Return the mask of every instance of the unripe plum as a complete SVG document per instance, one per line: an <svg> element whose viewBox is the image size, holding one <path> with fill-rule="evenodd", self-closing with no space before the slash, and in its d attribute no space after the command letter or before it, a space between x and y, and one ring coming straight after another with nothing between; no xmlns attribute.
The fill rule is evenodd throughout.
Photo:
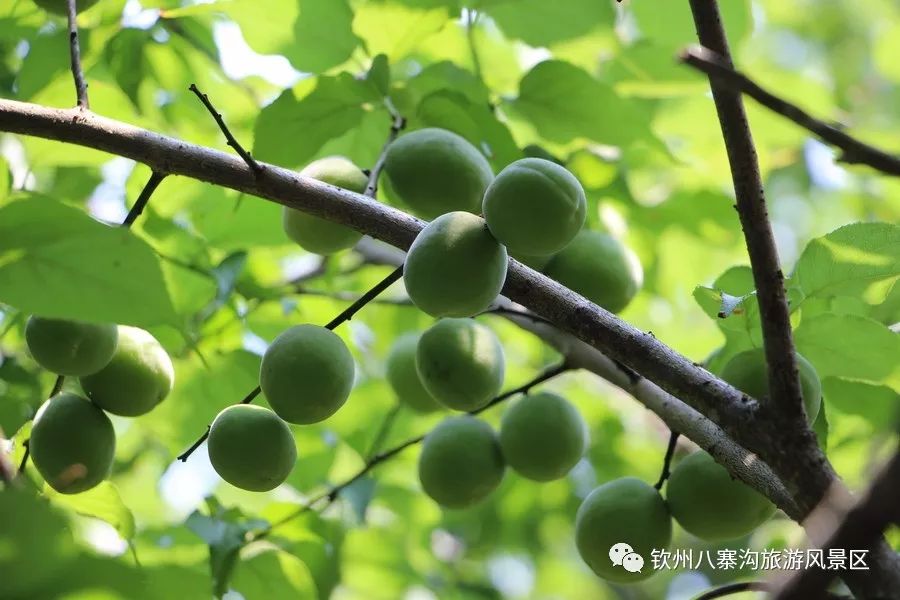
<svg viewBox="0 0 900 600"><path fill-rule="evenodd" d="M293 436L287 424L272 411L263 407L245 404L228 406L217 415L210 428L208 446L210 460L217 473L227 482L241 489L258 492L269 491L284 482L295 464L297 453Z"/></svg>
<svg viewBox="0 0 900 600"><path fill-rule="evenodd" d="M350 228L316 216L284 206L282 213L283 228L288 237L309 252L326 255L354 246L363 235ZM300 174L341 188L360 193L365 191L368 179L361 169L346 158L339 156L333 156L316 160L303 169Z"/></svg>
<svg viewBox="0 0 900 600"><path fill-rule="evenodd" d="M260 386L272 409L284 420L296 424L310 424L322 421L333 415L348 399L354 382L355 366L351 353L340 337L324 327L308 324L290 327L280 334L267 349L262 359L260 371Z"/></svg>
<svg viewBox="0 0 900 600"><path fill-rule="evenodd" d="M504 379L505 369L503 349L498 339L490 329L470 319L442 319L422 334L418 343L416 357L416 367L424 387L434 399L451 409L463 411L472 411L484 406L499 393Z"/></svg>
<svg viewBox="0 0 900 600"><path fill-rule="evenodd" d="M166 398L174 384L174 368L170 357L154 336L145 330L128 326L119 326L117 347L112 359L104 368L93 374L79 378L82 389L96 405L113 414L130 417L146 414Z"/></svg>
<svg viewBox="0 0 900 600"><path fill-rule="evenodd" d="M452 132L437 128L425 128L403 135L389 146L384 164L383 179L390 196L395 197L408 206L418 215L429 220L451 211L479 212L485 190L493 177L491 166L483 155L464 138Z"/></svg>
<svg viewBox="0 0 900 600"><path fill-rule="evenodd" d="M109 363L116 349L118 334L116 324L100 324L31 316L26 323L25 337L28 348L36 362L44 368L59 375L70 376L82 376L97 372Z"/></svg>
<svg viewBox="0 0 900 600"><path fill-rule="evenodd" d="M442 409L443 405L436 401L425 388L418 373L416 366L416 359L417 347L420 337L419 333L407 333L398 338L394 343L386 361L386 377L400 402L418 412L427 413Z"/></svg>
<svg viewBox="0 0 900 600"><path fill-rule="evenodd" d="M30 437L29 447L33 463L47 483L60 493L75 494L93 488L107 477L111 467L115 450L115 433L111 422L102 410L83 397L66 392L54 396L45 402L36 414Z"/></svg>
<svg viewBox="0 0 900 600"><path fill-rule="evenodd" d="M499 437L505 460L510 467L524 477L537 481L550 481L563 477L576 465L583 455L587 444L587 427L577 409L565 399L553 393L542 392L524 396L510 407L503 415Z"/></svg>
<svg viewBox="0 0 900 600"><path fill-rule="evenodd" d="M671 542L672 532L671 516L665 502L657 490L648 484L634 477L625 477L608 482L594 489L584 500L577 512L575 526L576 546L582 558L597 575L613 582L632 583L649 578L655 571L648 565L637 572L631 572L619 565L614 564L610 556L612 547L618 544L626 544L646 562L650 561L652 549L666 549Z"/></svg>
<svg viewBox="0 0 900 600"><path fill-rule="evenodd" d="M775 508L769 500L742 482L734 478L706 452L698 451L681 460L673 470L666 485L666 499L675 520L687 531L697 537L709 541L724 541L744 536L769 519L775 513Z"/></svg>
<svg viewBox="0 0 900 600"><path fill-rule="evenodd" d="M493 237L480 217L466 212L451 212L438 217L421 231L411 245L404 264L404 282L409 296L419 309L435 317L465 317L472 316L487 309L496 298L502 288L506 278L508 259L506 248Z"/></svg>
<svg viewBox="0 0 900 600"><path fill-rule="evenodd" d="M722 369L721 378L739 390L760 401L765 401L769 398L768 368L764 350L759 348L742 352L731 358ZM799 373L801 388L801 395L803 400L808 422L811 424L815 421L821 406L822 391L819 377L813 365L797 352L796 360Z"/></svg>
<svg viewBox="0 0 900 600"><path fill-rule="evenodd" d="M418 471L421 484L427 495L444 507L454 509L465 508L480 502L499 486L504 474L505 466L496 434L488 424L468 415L447 418L426 435L418 463Z"/></svg>
<svg viewBox="0 0 900 600"><path fill-rule="evenodd" d="M483 202L483 214L492 234L512 252L530 255L550 255L562 249L569 244L582 227L585 221L586 203L585 193L578 179L563 167L553 162L539 158L525 158L512 163L502 170L486 189Z"/></svg>
<svg viewBox="0 0 900 600"><path fill-rule="evenodd" d="M624 309L636 294L642 284L643 276L641 265L635 254L618 240L605 233L583 230L574 239L570 244L553 257L544 270L545 274L609 311L617 313Z"/></svg>

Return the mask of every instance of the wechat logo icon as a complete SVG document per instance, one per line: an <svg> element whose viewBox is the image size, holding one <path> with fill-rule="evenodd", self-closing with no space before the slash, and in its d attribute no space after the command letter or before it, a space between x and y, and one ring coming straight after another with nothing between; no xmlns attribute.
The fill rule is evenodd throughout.
<svg viewBox="0 0 900 600"><path fill-rule="evenodd" d="M620 566L630 573L640 573L644 565L644 559L640 555L636 553L630 545L626 543L621 542L613 545L609 551L609 558L614 566Z"/></svg>

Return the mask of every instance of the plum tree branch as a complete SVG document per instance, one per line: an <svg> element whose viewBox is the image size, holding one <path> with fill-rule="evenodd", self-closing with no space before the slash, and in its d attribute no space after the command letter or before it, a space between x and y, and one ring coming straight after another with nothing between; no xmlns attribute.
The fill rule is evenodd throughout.
<svg viewBox="0 0 900 600"><path fill-rule="evenodd" d="M148 181L145 185L134 204L127 214L122 224L125 227L130 227L142 213L146 206L150 198L165 177L165 175L157 171L153 171Z"/></svg>
<svg viewBox="0 0 900 600"><path fill-rule="evenodd" d="M686 64L731 88L749 96L768 109L786 118L842 151L839 161L854 164L864 164L883 173L900 177L900 158L861 141L831 124L814 117L797 105L774 94L732 67L715 52L703 47L695 47L685 50L680 56L680 60Z"/></svg>
<svg viewBox="0 0 900 600"><path fill-rule="evenodd" d="M189 88L198 98L212 116L220 129L226 138L228 146L232 147L257 176L263 168L256 160L252 158L251 153L244 149L241 144L237 141L224 121L223 117L215 108L209 99L207 94L201 92L196 84L192 83Z"/></svg>
<svg viewBox="0 0 900 600"><path fill-rule="evenodd" d="M409 439L389 449L373 455L365 463L355 474L338 484L333 485L326 491L303 503L298 509L264 528L249 536L250 541L266 536L273 530L295 519L313 509L324 500L326 507L335 501L342 491L369 473L379 465L398 455L408 448L420 443L425 439L426 435L420 435ZM475 416L519 394L527 394L531 389L572 369L570 365L564 361L544 370L532 379L520 386L502 393L494 398L487 405L467 413Z"/></svg>
<svg viewBox="0 0 900 600"><path fill-rule="evenodd" d="M737 211L743 229L755 285L761 318L764 345L769 375L769 394L779 411L792 416L796 424L805 422L783 275L770 222L754 143L740 94L724 85L717 79L709 80L727 152L736 198ZM716 0L689 0L698 37L702 45L718 53L725 64L731 65L729 47Z"/></svg>
<svg viewBox="0 0 900 600"><path fill-rule="evenodd" d="M897 501L900 496L900 451L898 451L882 469L870 485L867 491L836 524L832 531L818 533L822 537L827 537L827 541L821 546L826 553L832 549L841 549L846 550L867 548L877 541L889 524L900 522L900 505ZM773 596L778 600L800 600L819 597L834 577L841 575L841 571L818 569L806 569L785 580ZM828 506L829 499L827 495L822 507L815 512L832 512L836 507ZM893 590L896 597L900 590Z"/></svg>
<svg viewBox="0 0 900 600"><path fill-rule="evenodd" d="M671 464L680 434L673 430L670 433L669 440L664 458L663 465L660 476L654 487L658 491L662 489L663 486L669 477L671 472Z"/></svg>
<svg viewBox="0 0 900 600"><path fill-rule="evenodd" d="M337 188L273 165L267 165L260 177L253 177L250 168L237 157L89 113L0 99L0 131L30 135L91 147L141 162L162 173L185 176L264 198L355 229L403 250L407 249L423 226L423 222L403 212L359 194ZM707 432L709 445L721 440L723 430L740 446L759 454L761 445L770 442L749 425L757 412L757 403L650 335L635 328L556 282L511 260L504 291L508 297L554 323L561 329L653 382L677 400L679 409L685 404L694 409L692 413L677 412L677 420L689 422L704 415L717 426ZM664 415L673 405L665 401L657 404L657 410ZM676 422L674 428L686 435L693 435L689 429ZM795 486L802 495L802 487Z"/></svg>
<svg viewBox="0 0 900 600"><path fill-rule="evenodd" d="M82 68L80 47L77 23L77 0L65 0L66 4L68 25L71 69L76 90L77 104L78 107L86 110L90 108L87 88L88 88Z"/></svg>

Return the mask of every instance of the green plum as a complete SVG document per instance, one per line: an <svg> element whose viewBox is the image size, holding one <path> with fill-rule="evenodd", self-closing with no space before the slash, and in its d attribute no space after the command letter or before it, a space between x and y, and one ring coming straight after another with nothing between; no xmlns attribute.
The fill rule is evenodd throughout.
<svg viewBox="0 0 900 600"><path fill-rule="evenodd" d="M470 319L459 319L447 318L439 321L421 335L416 351L416 367L423 385L433 398L448 408L463 411L472 411L484 406L499 393L504 380L505 368L503 349L498 339L490 329Z"/></svg>
<svg viewBox="0 0 900 600"><path fill-rule="evenodd" d="M481 218L468 212L450 212L439 217L425 227L413 241L406 258L403 271L406 289L411 299L419 309L435 317L465 317L472 316L487 309L500 293L506 278L508 259L506 248L494 239Z"/></svg>
<svg viewBox="0 0 900 600"><path fill-rule="evenodd" d="M578 410L564 398L549 392L528 394L512 405L503 415L499 437L505 460L512 469L524 477L537 481L550 481L563 477L576 465L583 455L587 444L587 427Z"/></svg>
<svg viewBox="0 0 900 600"><path fill-rule="evenodd" d="M652 549L664 550L671 543L672 531L672 519L665 502L658 491L648 484L634 477L625 477L608 482L594 489L585 499L577 511L575 526L576 546L583 560L597 575L610 581L621 583L634 583L648 578L655 572L648 564L635 573L623 567L623 555L613 556L617 550L625 545L649 563Z"/></svg>
<svg viewBox="0 0 900 600"><path fill-rule="evenodd" d="M228 406L217 415L210 428L208 440L209 455L212 466L225 481L241 489L258 492L269 491L284 482L296 462L297 452L293 436L287 424L272 411L263 407L246 404Z"/></svg>
<svg viewBox="0 0 900 600"><path fill-rule="evenodd" d="M544 270L545 274L566 286L607 310L614 313L622 311L634 297L642 285L643 275L641 265L635 254L615 238L605 233L583 230L574 239L570 244L553 257Z"/></svg>
<svg viewBox="0 0 900 600"><path fill-rule="evenodd" d="M67 392L63 392L52 397L43 404L36 414L28 447L34 464L49 486L61 493L74 494L93 488L107 477L111 467L115 450L115 434L111 421L102 410L83 397Z"/></svg>
<svg viewBox="0 0 900 600"><path fill-rule="evenodd" d="M149 332L135 327L119 326L117 347L112 359L104 368L93 374L79 378L82 389L96 405L113 414L130 417L146 414L166 398L172 389L175 377L172 361L162 346Z"/></svg>
<svg viewBox="0 0 900 600"><path fill-rule="evenodd" d="M706 452L698 451L681 460L672 471L666 486L666 500L674 518L685 530L697 537L709 541L726 541L744 536L769 519L776 509L769 500L742 482L734 478Z"/></svg>
<svg viewBox="0 0 900 600"><path fill-rule="evenodd" d="M355 366L351 353L341 338L326 328L309 324L290 327L280 334L267 349L263 356L260 371L260 386L272 409L284 420L296 424L309 424L321 422L334 414L348 399L354 382Z"/></svg>
<svg viewBox="0 0 900 600"><path fill-rule="evenodd" d="M36 362L48 371L65 376L81 376L93 374L106 366L112 358L116 349L118 336L116 324L101 324L46 318L31 316L26 323L25 337L28 348Z"/></svg>
<svg viewBox="0 0 900 600"><path fill-rule="evenodd" d="M731 358L722 369L721 378L744 393L762 402L766 401L769 395L768 374L768 368L764 350L759 348L742 352ZM796 359L800 377L801 391L808 423L814 423L820 409L822 396L822 390L820 380L814 366L806 359L797 352Z"/></svg>
<svg viewBox="0 0 900 600"><path fill-rule="evenodd" d="M483 214L491 233L512 252L530 255L547 256L561 250L572 241L585 222L586 204L585 193L578 179L563 167L553 162L539 158L525 158L512 163L502 170L487 188L483 201Z"/></svg>
<svg viewBox="0 0 900 600"><path fill-rule="evenodd" d="M67 16L67 0L34 0L35 4L44 10L51 13L63 16ZM90 8L100 0L76 0L76 11L80 13Z"/></svg>
<svg viewBox="0 0 900 600"><path fill-rule="evenodd" d="M488 424L468 415L446 418L425 436L418 464L418 471L421 484L426 494L442 506L453 509L467 508L483 500L502 482L505 466L496 434Z"/></svg>
<svg viewBox="0 0 900 600"><path fill-rule="evenodd" d="M425 388L418 373L416 366L416 356L420 333L407 333L398 338L393 345L386 361L386 377L400 402L418 412L427 413L442 409L443 405L436 401Z"/></svg>
<svg viewBox="0 0 900 600"><path fill-rule="evenodd" d="M363 235L352 229L289 207L283 207L282 213L284 230L287 236L307 251L324 255L331 254L354 246ZM333 156L316 160L303 169L299 174L354 192L363 193L367 187L368 179L361 169L348 159L340 156Z"/></svg>
<svg viewBox="0 0 900 600"><path fill-rule="evenodd" d="M404 203L420 216L429 220L451 211L479 212L484 192L493 177L493 172L486 158L464 138L447 130L435 128L425 128L403 135L388 147L382 178L389 195Z"/></svg>

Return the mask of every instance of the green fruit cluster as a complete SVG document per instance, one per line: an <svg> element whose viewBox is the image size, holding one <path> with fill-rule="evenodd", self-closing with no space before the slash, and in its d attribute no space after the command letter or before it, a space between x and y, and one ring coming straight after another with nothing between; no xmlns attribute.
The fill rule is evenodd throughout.
<svg viewBox="0 0 900 600"><path fill-rule="evenodd" d="M45 402L36 414L29 444L34 465L48 484L61 493L72 494L91 489L107 477L111 466L115 449L115 436L112 424L106 413L132 417L147 413L166 397L174 385L174 372L171 360L157 340L148 332L134 327L87 323L31 316L25 327L26 344L37 363L48 370L62 376L78 376L80 385L86 397L66 391L55 395Z"/></svg>

